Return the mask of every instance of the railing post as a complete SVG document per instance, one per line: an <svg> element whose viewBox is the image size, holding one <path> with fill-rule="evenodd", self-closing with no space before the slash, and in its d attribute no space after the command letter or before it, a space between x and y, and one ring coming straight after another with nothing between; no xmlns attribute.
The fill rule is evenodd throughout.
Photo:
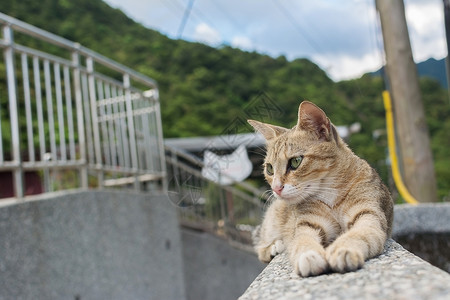
<svg viewBox="0 0 450 300"><path fill-rule="evenodd" d="M20 139L18 115L17 93L14 62L13 39L13 31L9 25L5 25L3 28L3 36L4 40L7 45L4 51L6 69L7 79L8 94L11 131L12 151L12 155L15 166L13 173L14 175L14 184L15 194L18 199L23 199L24 195L24 184L22 160L20 150Z"/></svg>
<svg viewBox="0 0 450 300"><path fill-rule="evenodd" d="M163 142L163 135L162 124L160 106L159 97L159 93L158 88L154 90L155 105L156 111L155 109L156 119L157 132L158 138L157 136L160 158L161 168L161 172L163 176L162 181L162 188L163 192L167 192L168 190L168 183L166 166L165 157L165 150Z"/></svg>
<svg viewBox="0 0 450 300"><path fill-rule="evenodd" d="M171 159L172 169L172 174L174 182L177 183L179 179L180 178L181 178L179 170L178 157L174 151L170 148ZM178 188L178 193L181 194L181 191L179 183L176 187ZM167 191L168 193L168 188Z"/></svg>
<svg viewBox="0 0 450 300"><path fill-rule="evenodd" d="M115 184L129 184L131 178L136 190L141 190L141 181L156 180L161 181L162 190L167 191L167 178L157 85L152 79L77 44L0 13L1 45L3 49L8 91L8 111L10 123L8 127L8 144L11 135L11 148L4 149L4 144L0 139L0 162L2 169L7 170L13 174L15 195L18 200L25 197L25 171L43 168L46 191L52 190L50 173L65 166L76 169L79 175L80 188L89 189L90 172L95 170L100 189L105 185L104 178L110 174L120 178ZM16 44L13 38L14 30L72 52L71 60ZM141 83L154 92L149 98L154 97L155 101L150 103L141 102L137 98L140 92L132 86L135 81ZM123 75L122 83L111 80L104 74L96 74L94 64L99 64ZM113 141L117 142L117 154L109 156L109 150L103 150L102 141L107 144L109 137ZM142 136L140 130L147 115L151 116L152 127L146 135ZM18 69L17 54L22 54L23 94L17 77L22 72ZM33 59L34 91L29 87L29 58ZM141 140L149 146L145 153L148 157L140 156ZM32 119L32 96L35 96L36 121ZM35 157L34 144L39 139L39 158ZM69 141L70 159L65 155L67 137ZM116 125L107 132L101 122L108 122L109 126ZM99 104L106 105L110 110L106 116ZM27 151L31 159L24 162L21 156ZM22 114L27 124L20 133ZM75 103L77 116L72 115L72 98ZM4 157L4 150L8 151L8 162ZM156 161L156 151L160 155ZM23 95L26 102L21 103ZM75 119L77 128L73 127ZM107 160L112 166L106 165ZM45 82L45 88L40 87ZM112 150L116 145L110 145ZM154 134L157 140L152 139Z"/></svg>
<svg viewBox="0 0 450 300"><path fill-rule="evenodd" d="M86 59L86 63L88 74L89 95L91 107L91 114L92 126L94 142L94 148L95 154L96 168L98 175L98 187L103 188L104 177L103 170L102 160L101 143L100 139L98 118L97 107L97 102L95 82L94 73L94 65L92 57L89 57Z"/></svg>
<svg viewBox="0 0 450 300"><path fill-rule="evenodd" d="M130 148L131 159L133 172L135 173L135 179L134 186L136 191L140 191L140 183L138 177L138 163L137 150L135 130L134 124L133 107L131 101L131 94L130 87L131 87L129 75L125 73L123 76L123 83L125 90L125 100L126 110L128 129Z"/></svg>
<svg viewBox="0 0 450 300"><path fill-rule="evenodd" d="M88 163L86 151L86 142L83 110L82 95L80 75L80 69L79 52L75 50L72 54L72 62L74 70L73 71L74 76L73 80L74 84L76 106L77 116L78 138L80 157L81 162L82 160L83 166L81 167L80 174L81 188L86 189L88 188ZM77 49L81 45L77 44Z"/></svg>

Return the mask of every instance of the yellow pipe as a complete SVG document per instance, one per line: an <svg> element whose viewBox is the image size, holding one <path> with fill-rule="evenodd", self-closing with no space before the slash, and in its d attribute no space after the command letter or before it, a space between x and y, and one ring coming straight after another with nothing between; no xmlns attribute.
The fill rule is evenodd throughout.
<svg viewBox="0 0 450 300"><path fill-rule="evenodd" d="M419 203L409 192L406 186L404 185L398 165L398 159L396 153L396 146L394 128L394 122L392 113L392 109L391 100L389 92L385 90L382 94L386 115L386 119L387 133L389 152L391 163L392 172L395 184L400 194L405 200L407 202L415 205Z"/></svg>

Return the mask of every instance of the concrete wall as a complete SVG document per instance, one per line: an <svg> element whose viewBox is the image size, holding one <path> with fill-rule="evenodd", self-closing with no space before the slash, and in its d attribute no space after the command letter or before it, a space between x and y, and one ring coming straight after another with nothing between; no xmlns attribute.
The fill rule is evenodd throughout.
<svg viewBox="0 0 450 300"><path fill-rule="evenodd" d="M165 299L215 299L236 299L265 267L253 254L231 246L227 241L206 233L179 227L176 209L166 197L115 191L90 191L57 195L37 201L16 204L0 208L0 299Z"/></svg>
<svg viewBox="0 0 450 300"><path fill-rule="evenodd" d="M407 204L395 205L394 210L394 216L393 231L392 235L394 239L399 236L402 236L413 233L450 233L450 203L430 203L426 204L412 205Z"/></svg>
<svg viewBox="0 0 450 300"><path fill-rule="evenodd" d="M165 197L119 192L82 192L59 196L46 200L26 203L0 208L0 299L185 299L185 292L182 268L181 239L175 210Z"/></svg>
<svg viewBox="0 0 450 300"><path fill-rule="evenodd" d="M214 300L237 299L247 288L250 284L263 269L267 265L260 263L255 254L244 251L231 246L227 241L207 233L192 230L182 229L182 236L184 265L186 292L187 299L193 300L198 299L206 300L209 299Z"/></svg>

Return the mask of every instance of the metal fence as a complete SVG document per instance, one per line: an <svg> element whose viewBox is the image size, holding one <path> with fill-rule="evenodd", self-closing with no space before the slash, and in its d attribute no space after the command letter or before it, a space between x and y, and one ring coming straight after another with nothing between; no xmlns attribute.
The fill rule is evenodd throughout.
<svg viewBox="0 0 450 300"><path fill-rule="evenodd" d="M182 150L166 146L166 155L168 179L168 195L171 201L178 209L181 223L188 226L201 227L199 228L224 237L231 241L236 241L242 244L251 244L251 233L257 225L261 223L264 209L264 204L268 199L269 194L263 193L258 189L244 182L239 182L232 185L224 186L207 179L203 176L201 171L204 166L203 162L193 155Z"/></svg>
<svg viewBox="0 0 450 300"><path fill-rule="evenodd" d="M0 61L0 199L3 191L9 188L14 201L22 199L30 193L29 189L32 184L30 173L35 174L44 192L82 188L130 187L136 190L157 189L167 192L170 200L178 208L180 220L183 224L209 230L230 240L247 244L251 242L251 230L261 221L265 196L257 189L245 183L222 186L203 177L201 173L203 162L188 153L168 147L164 148L161 124L158 88L155 82L151 79L77 44L0 13L0 22L3 34L0 45L4 53L4 62ZM5 174L11 176L13 188L5 186Z"/></svg>
<svg viewBox="0 0 450 300"><path fill-rule="evenodd" d="M153 80L80 45L0 13L0 23L3 35L0 44L4 54L4 61L0 63L0 174L12 174L14 197L20 199L26 196L29 185L27 173L34 172L43 180L44 192L61 189L118 186L130 186L137 190L147 187L166 189L165 160L162 136L158 88Z"/></svg>

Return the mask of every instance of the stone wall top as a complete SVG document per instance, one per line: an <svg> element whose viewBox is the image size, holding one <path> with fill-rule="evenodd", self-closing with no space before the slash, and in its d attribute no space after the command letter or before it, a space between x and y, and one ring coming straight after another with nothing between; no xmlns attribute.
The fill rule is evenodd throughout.
<svg viewBox="0 0 450 300"><path fill-rule="evenodd" d="M343 274L337 273L326 274L314 277L302 278L294 273L285 253L276 256L239 299L243 300L252 299L388 299L428 299L439 300L450 299L450 274L435 267L407 251L400 245L391 239L387 241L383 254L375 258L368 260L360 270Z"/></svg>

